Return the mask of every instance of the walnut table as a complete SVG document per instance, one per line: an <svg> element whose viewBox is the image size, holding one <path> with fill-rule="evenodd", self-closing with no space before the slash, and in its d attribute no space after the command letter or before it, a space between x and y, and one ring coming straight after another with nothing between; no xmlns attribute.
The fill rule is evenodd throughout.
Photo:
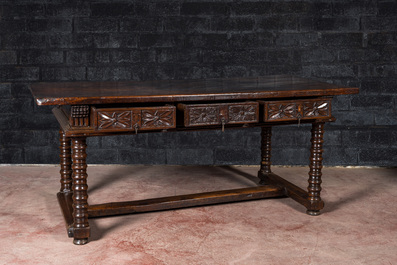
<svg viewBox="0 0 397 265"><path fill-rule="evenodd" d="M302 78L290 76L272 76L241 78L227 78L196 80L130 81L116 82L73 82L37 83L30 86L37 105L55 105L53 112L60 125L60 178L61 186L58 198L67 226L68 235L74 238L74 244L86 244L90 235L89 218L170 209L273 197L288 196L306 207L309 215L318 215L325 204L320 198L324 123L334 121L331 111L332 97L336 95L353 94L358 93L358 88L348 88ZM261 158L259 174L259 184L255 187L150 199L144 200L91 205L87 204L86 138L92 136L106 136L111 135L200 130L220 130L261 127ZM271 172L271 126L300 123L312 123L310 166L307 191L302 189Z"/></svg>

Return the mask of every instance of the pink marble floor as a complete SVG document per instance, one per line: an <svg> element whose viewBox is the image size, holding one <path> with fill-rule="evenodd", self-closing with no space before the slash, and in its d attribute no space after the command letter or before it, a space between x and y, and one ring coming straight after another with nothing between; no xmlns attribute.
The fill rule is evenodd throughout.
<svg viewBox="0 0 397 265"><path fill-rule="evenodd" d="M317 217L307 216L302 206L288 198L262 200L188 209L131 215L108 218L90 219L92 238L86 246L75 246L67 235L63 219L55 195L59 188L58 174L59 168L55 166L0 166L0 264L223 264L397 264L397 169L324 168L322 196L326 204L323 214ZM138 199L250 186L258 167L110 166L89 166L89 202L93 204L106 202ZM303 187L307 187L307 168L295 167L291 168L273 167L274 172Z"/></svg>

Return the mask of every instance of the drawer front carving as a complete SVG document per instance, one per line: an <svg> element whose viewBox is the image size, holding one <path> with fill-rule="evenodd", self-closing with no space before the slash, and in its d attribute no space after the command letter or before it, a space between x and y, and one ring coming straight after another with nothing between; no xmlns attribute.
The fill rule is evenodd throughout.
<svg viewBox="0 0 397 265"><path fill-rule="evenodd" d="M209 104L197 104L193 105L183 104L179 104L178 108L184 112L184 124L186 127L195 126L237 124L254 123L259 121L259 103L255 102L243 102L241 103L231 103Z"/></svg>
<svg viewBox="0 0 397 265"><path fill-rule="evenodd" d="M309 100L293 101L281 101L263 102L264 106L264 121L285 121L306 119L321 118L331 118L331 99L307 99Z"/></svg>
<svg viewBox="0 0 397 265"><path fill-rule="evenodd" d="M98 109L94 108L93 114L94 118L94 126L96 130L105 131L129 131L150 130L175 128L176 124L175 119L176 112L174 106L167 106L163 107L154 107L120 108L108 108Z"/></svg>

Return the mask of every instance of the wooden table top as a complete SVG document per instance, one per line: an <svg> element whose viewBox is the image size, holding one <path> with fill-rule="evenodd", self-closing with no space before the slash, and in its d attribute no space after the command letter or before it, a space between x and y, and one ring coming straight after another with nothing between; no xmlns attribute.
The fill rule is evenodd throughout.
<svg viewBox="0 0 397 265"><path fill-rule="evenodd" d="M69 82L50 82L36 83L31 85L31 91L38 105L65 105L127 103L162 102L208 101L221 100L244 100L274 98L328 96L358 93L359 89L355 88L344 87L299 77L283 75L236 78L223 78L188 80L167 80L145 81L137 81Z"/></svg>

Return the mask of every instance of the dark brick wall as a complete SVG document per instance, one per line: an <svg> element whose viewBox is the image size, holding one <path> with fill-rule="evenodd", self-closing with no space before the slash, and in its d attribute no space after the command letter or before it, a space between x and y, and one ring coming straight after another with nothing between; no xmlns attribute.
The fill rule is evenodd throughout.
<svg viewBox="0 0 397 265"><path fill-rule="evenodd" d="M131 80L202 78L263 75L270 74L292 74L319 79L338 84L361 87L360 95L339 97L334 100L334 111L337 121L326 126L325 165L356 165L397 166L397 6L394 0L371 1L313 0L296 1L218 0L135 0L89 1L1 0L0 8L0 163L57 163L58 127L49 107L36 107L29 92L29 84L40 81L89 80ZM257 164L259 159L259 129L243 130L164 134L149 134L89 139L89 163L183 164ZM293 127L275 128L274 133L273 164L307 164L310 127L302 126L297 130Z"/></svg>

